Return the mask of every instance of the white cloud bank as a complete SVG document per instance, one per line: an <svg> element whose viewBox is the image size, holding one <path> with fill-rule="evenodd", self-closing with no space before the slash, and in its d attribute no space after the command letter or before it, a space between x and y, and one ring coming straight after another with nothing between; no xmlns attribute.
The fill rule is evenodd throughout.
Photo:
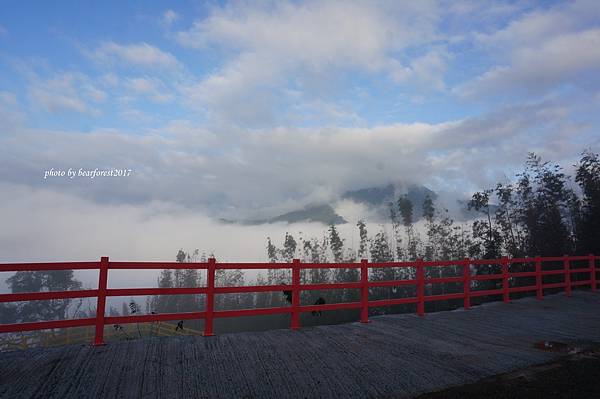
<svg viewBox="0 0 600 399"><path fill-rule="evenodd" d="M517 94L546 93L563 85L597 85L596 79L590 79L600 68L600 9L597 2L592 0L582 0L562 3L546 9L534 10L509 23L505 28L488 34L476 34L476 43L490 53L497 64L481 75L457 87L456 92L465 97L479 98L508 93Z"/></svg>
<svg viewBox="0 0 600 399"><path fill-rule="evenodd" d="M28 93L31 100L34 104L42 107L46 110L53 113L61 111L71 111L92 116L97 116L101 113L94 105L94 103L103 103L107 98L107 93L95 86L89 77L80 73L62 73L46 79L40 77L32 73L30 76L30 81Z"/></svg>
<svg viewBox="0 0 600 399"><path fill-rule="evenodd" d="M209 254L214 252L219 260L233 262L266 262L266 239L269 235L280 247L285 233L290 232L297 238L322 238L326 227L318 223L307 223L288 225L282 223L265 225L244 226L219 223L202 212L188 209L175 204L156 201L140 205L97 204L72 195L44 189L34 189L21 185L0 183L0 192L12 194L0 196L0 218L3 222L0 231L0 262L89 261L96 261L102 256L109 256L112 261L173 261L179 248L191 251L197 248ZM149 287L156 286L157 271L112 271L109 287ZM358 244L358 235L354 224L339 226L347 245ZM97 280L97 271L77 271L77 277L92 287ZM356 220L357 207L344 204L343 215ZM8 276L0 272L0 292L3 279ZM250 273L252 279L256 273Z"/></svg>
<svg viewBox="0 0 600 399"><path fill-rule="evenodd" d="M120 44L110 41L101 43L96 49L89 51L84 51L84 53L97 62L107 66L130 66L152 68L152 67L159 68L175 69L181 66L179 62L171 53L163 51L154 46L144 42L133 44Z"/></svg>
<svg viewBox="0 0 600 399"><path fill-rule="evenodd" d="M178 32L175 37L183 45L201 50L219 48L225 61L220 68L204 77L199 83L187 89L191 101L204 108L216 120L255 126L272 125L281 119L282 104L304 102L327 99L327 92L332 89L331 80L339 79L344 72L352 72L387 75L391 82L416 83L439 90L445 87L443 77L446 67L446 53L443 46L437 46L416 57L408 57L403 51L438 41L437 26L440 15L436 3L432 1L393 3L322 1L309 1L304 3L286 2L264 4L236 2L212 9L206 18L195 21L189 29ZM302 94L302 98L289 98L289 92Z"/></svg>
<svg viewBox="0 0 600 399"><path fill-rule="evenodd" d="M19 127L0 137L0 181L65 192L101 203L138 204L160 201L209 212L214 218L249 219L274 216L313 203L333 201L344 191L398 182L426 184L436 191L460 187L466 193L495 183L499 177L524 161L527 151L535 151L558 162L581 151L587 143L595 144L586 127L568 120L569 108L558 102L546 102L507 108L482 117L438 124L393 124L362 128L300 128L284 127L249 131L232 129L223 130L198 127L187 121L177 121L139 135L116 130L98 130L87 133L36 130ZM43 171L50 168L60 169L133 168L132 177L114 179L43 179Z"/></svg>

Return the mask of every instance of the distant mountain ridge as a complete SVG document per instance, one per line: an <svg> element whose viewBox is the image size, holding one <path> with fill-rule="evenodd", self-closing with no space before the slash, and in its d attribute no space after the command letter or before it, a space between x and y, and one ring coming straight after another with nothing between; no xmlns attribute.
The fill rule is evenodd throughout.
<svg viewBox="0 0 600 399"><path fill-rule="evenodd" d="M379 187L372 187L354 190L349 190L342 194L341 199L348 200L365 205L372 209L375 209L379 219L383 221L389 218L389 204L396 201L401 192L405 191L405 194L413 203L414 209L413 208L414 221L417 221L422 216L422 203L428 194L434 200L438 197L436 193L424 186L414 185L407 186L403 191L401 186L396 187L392 184ZM311 222L318 222L327 225L336 225L348 223L344 218L337 213L331 204L317 204L306 206L305 208L288 212L271 218L263 219L249 220L241 223L253 225L282 222L288 223ZM231 222L233 221L223 220L225 222Z"/></svg>
<svg viewBox="0 0 600 399"><path fill-rule="evenodd" d="M319 222L330 225L344 224L348 222L341 216L337 214L331 205L325 204L327 205L317 205L309 206L304 209L290 212L268 219L267 223L285 222L289 223L306 222Z"/></svg>
<svg viewBox="0 0 600 399"><path fill-rule="evenodd" d="M342 195L342 199L347 199L359 203L377 206L392 201L395 194L395 188L391 183L383 187L375 187L359 189L357 190L347 191Z"/></svg>
<svg viewBox="0 0 600 399"><path fill-rule="evenodd" d="M435 192L424 186L412 184L405 187L389 184L383 187L375 187L356 190L348 191L342 195L342 199L347 199L377 208L377 212L380 218L384 220L389 219L390 215L390 203L395 203L400 196L405 195L413 203L413 221L416 222L422 217L422 204L428 195L432 200L436 200L438 196Z"/></svg>
<svg viewBox="0 0 600 399"><path fill-rule="evenodd" d="M435 202L440 197L437 193L423 185L388 184L384 186L372 187L345 191L339 199L354 202L365 206L370 209L370 215L375 218L368 222L385 223L390 221L390 204L393 203L395 207L399 196L405 195L413 203L413 222L419 221L422 217L422 205L427 195ZM222 223L234 224L255 225L273 223L288 223L315 222L327 225L339 225L349 223L346 219L335 211L336 202L329 204L313 204L269 218L253 219L240 221L225 219L220 219ZM483 213L473 210L468 210L469 199L456 199L452 214L453 219L460 221L467 221L482 217ZM489 204L490 213L495 213L498 207L494 204Z"/></svg>

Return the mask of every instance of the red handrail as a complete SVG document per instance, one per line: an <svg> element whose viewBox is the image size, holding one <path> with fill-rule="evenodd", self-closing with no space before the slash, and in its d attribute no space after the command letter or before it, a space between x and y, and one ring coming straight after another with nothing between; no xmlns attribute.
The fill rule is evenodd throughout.
<svg viewBox="0 0 600 399"><path fill-rule="evenodd" d="M291 263L217 263L213 258L201 263L153 262L110 262L108 257L102 257L99 262L21 263L10 263L0 264L0 272L99 269L98 290L85 290L0 294L0 303L21 301L97 297L96 317L79 319L0 324L0 333L86 326L95 326L94 345L104 345L104 325L178 320L205 319L203 336L213 336L213 318L266 315L291 313L290 329L300 329L300 314L305 312L350 309L361 309L360 322L368 323L368 308L404 304L417 304L417 315L424 316L426 302L463 299L463 308L470 309L472 298L491 295L502 295L503 302L509 302L511 293L536 292L536 299L543 299L544 289L564 288L566 296L571 296L572 287L589 285L593 293L597 291L596 260L600 258L591 254L587 256L539 257L532 258L470 259L443 261L426 261L371 263L366 260L356 263L302 263L297 258ZM183 294L202 294L206 296L206 310L194 312L105 317L106 298L114 296L145 295L178 295ZM107 288L109 270L128 269L166 269L198 269L207 270L207 283L205 287L182 288ZM215 274L217 269L292 269L292 283L266 286L215 287ZM292 306L281 307L214 311L214 294L288 291L292 292ZM315 284L300 284L300 270L316 268L355 268L360 270L359 282L343 282ZM360 302L314 305L300 305L300 292L325 289L360 289ZM389 267L411 268L415 270L414 278L386 281L368 281L369 269ZM369 300L369 289L376 287L392 287L411 285L416 287L416 297ZM462 282L462 292L438 295L425 295L425 285ZM425 267L462 267L462 275L442 278L425 278ZM472 281L481 281L502 280L502 289L472 290ZM473 274L472 268L484 265L501 265L501 274ZM510 287L510 281L522 277L535 277L535 285ZM520 263L534 264L535 271L511 272L509 266ZM564 282L544 283L543 276L564 275ZM562 269L543 270L544 262L563 262ZM571 281L572 273L589 273L589 280ZM588 260L587 268L572 268L571 262Z"/></svg>

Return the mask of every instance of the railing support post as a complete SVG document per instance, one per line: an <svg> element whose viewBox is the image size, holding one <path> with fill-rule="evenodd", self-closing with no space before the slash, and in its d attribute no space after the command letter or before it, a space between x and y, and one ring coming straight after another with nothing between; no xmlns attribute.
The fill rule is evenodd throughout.
<svg viewBox="0 0 600 399"><path fill-rule="evenodd" d="M564 255L564 270L565 290L565 294L567 297L571 297L572 293L571 280L570 265L570 261L568 257L568 255Z"/></svg>
<svg viewBox="0 0 600 399"><path fill-rule="evenodd" d="M300 259L293 259L292 266L292 309L291 324L290 328L293 330L298 330L300 327L299 315L300 297Z"/></svg>
<svg viewBox="0 0 600 399"><path fill-rule="evenodd" d="M109 261L109 257L101 257L99 268L98 293L96 311L96 317L95 336L93 345L97 346L104 345L104 326L105 308L106 300L107 284Z"/></svg>
<svg viewBox="0 0 600 399"><path fill-rule="evenodd" d="M471 308L470 297L471 274L470 259L466 257L463 261L463 281L464 303L463 307L467 310Z"/></svg>
<svg viewBox="0 0 600 399"><path fill-rule="evenodd" d="M369 270L368 263L368 259L362 259L361 262L361 306L361 323L369 323L368 315L369 313L369 297L368 274Z"/></svg>
<svg viewBox="0 0 600 399"><path fill-rule="evenodd" d="M503 256L501 260L502 272L503 279L502 280L503 286L502 290L503 294L503 302L507 304L510 300L509 289L509 271L508 273L509 260L507 256Z"/></svg>
<svg viewBox="0 0 600 399"><path fill-rule="evenodd" d="M204 329L203 336L208 337L214 335L213 330L214 301L215 276L216 268L216 258L208 258L207 279L206 306L205 312L206 312Z"/></svg>
<svg viewBox="0 0 600 399"><path fill-rule="evenodd" d="M592 253L589 256L589 262L591 286L591 290L592 292L596 292L597 288L596 271L595 264L595 257Z"/></svg>
<svg viewBox="0 0 600 399"><path fill-rule="evenodd" d="M416 259L417 287L417 300L418 298L417 307L417 314L420 316L424 316L425 312L425 285L424 270L423 259Z"/></svg>
<svg viewBox="0 0 600 399"><path fill-rule="evenodd" d="M536 284L536 299L540 300L543 299L543 282L541 257L539 255L535 257L535 262Z"/></svg>

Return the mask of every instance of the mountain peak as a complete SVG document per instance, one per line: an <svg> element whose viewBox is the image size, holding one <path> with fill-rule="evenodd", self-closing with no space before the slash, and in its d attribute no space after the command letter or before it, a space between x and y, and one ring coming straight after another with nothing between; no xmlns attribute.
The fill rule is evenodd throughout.
<svg viewBox="0 0 600 399"><path fill-rule="evenodd" d="M415 221L421 217L422 209L422 204L427 195L433 199L437 199L437 194L433 191L424 186L412 184L405 187L401 185L390 184L377 187L370 187L347 191L342 194L341 199L346 200L365 205L369 208L376 210L377 218L382 221L389 219L389 204L396 201L397 197L403 194L407 196L413 203ZM334 204L313 204L297 210L290 211L268 219L257 219L244 222L244 224L258 224L284 222L289 223L312 222L318 222L327 225L335 225L348 223L346 219L338 214L334 208Z"/></svg>

